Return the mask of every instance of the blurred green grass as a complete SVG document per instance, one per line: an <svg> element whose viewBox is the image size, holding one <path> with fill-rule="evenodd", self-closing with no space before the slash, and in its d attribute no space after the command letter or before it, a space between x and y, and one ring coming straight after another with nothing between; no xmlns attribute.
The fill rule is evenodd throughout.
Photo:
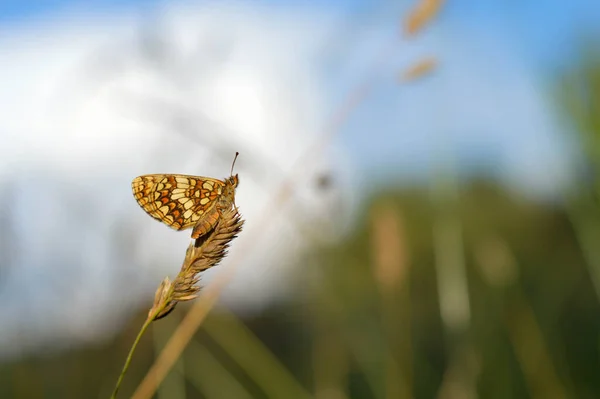
<svg viewBox="0 0 600 399"><path fill-rule="evenodd" d="M482 180L463 187L456 209L462 224L470 316L467 328L457 332L449 331L441 318L432 227L436 214L428 190L418 188L378 192L365 206L355 231L337 246L319 249L308 261L298 281L306 293L296 300L281 304L252 319L240 320L223 309L213 312L184 355L183 378L179 379L188 398L271 397L332 397L377 398L411 396L417 398L441 397L440 390L473 391L486 398L498 398L559 397L594 398L600 393L598 377L600 324L598 300L567 211L558 203L537 203L509 194L504 188ZM0 398L83 398L99 392L107 396L122 359L145 314L139 314L116 339L96 347L23 360L0 367ZM375 249L374 230L377 210L386 209L385 220L397 215L396 237L382 236L405 251L401 258L405 271L386 289L375 272ZM150 365L156 349L150 334L141 343L122 391L123 398L131 393ZM153 327L156 331L172 328L179 320L175 317L162 320Z"/></svg>

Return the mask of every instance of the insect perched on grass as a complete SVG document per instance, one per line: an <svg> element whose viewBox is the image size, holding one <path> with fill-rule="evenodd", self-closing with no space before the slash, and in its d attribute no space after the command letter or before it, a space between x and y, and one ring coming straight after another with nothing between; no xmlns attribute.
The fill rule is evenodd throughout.
<svg viewBox="0 0 600 399"><path fill-rule="evenodd" d="M233 176L233 168L238 155L237 151L232 164L230 177L222 180L198 176L174 174L152 174L136 177L132 182L132 188L133 194L138 203L149 215L176 230L183 230L193 226L192 238L197 239L212 231L218 222L223 211L235 206L235 190L239 182L237 174Z"/></svg>

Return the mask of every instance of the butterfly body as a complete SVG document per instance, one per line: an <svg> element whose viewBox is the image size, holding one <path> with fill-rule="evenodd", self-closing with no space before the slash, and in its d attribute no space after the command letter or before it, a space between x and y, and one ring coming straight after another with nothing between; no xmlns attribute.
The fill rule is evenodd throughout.
<svg viewBox="0 0 600 399"><path fill-rule="evenodd" d="M136 177L132 182L132 189L135 199L145 212L157 220L176 230L183 230L193 227L192 238L196 239L210 232L217 224L222 212L234 206L235 196L235 190L239 182L237 174L223 180L199 176L172 174L150 174Z"/></svg>

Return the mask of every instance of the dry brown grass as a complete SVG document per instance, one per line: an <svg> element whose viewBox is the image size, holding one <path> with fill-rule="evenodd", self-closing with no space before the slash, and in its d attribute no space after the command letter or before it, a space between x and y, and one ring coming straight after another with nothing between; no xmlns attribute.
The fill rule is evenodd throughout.
<svg viewBox="0 0 600 399"><path fill-rule="evenodd" d="M445 0L420 0L407 16L403 25L405 36L411 36L416 34L421 30L438 14Z"/></svg>
<svg viewBox="0 0 600 399"><path fill-rule="evenodd" d="M122 380L129 366L134 351L141 337L152 322L167 316L179 302L192 300L196 298L200 290L198 283L200 279L200 273L216 265L226 256L229 245L242 229L244 222L237 210L232 208L223 212L214 230L208 234L193 241L187 249L183 263L177 277L172 281L167 277L163 280L156 291L153 305L149 311L148 316L131 348L120 376L111 397L116 398Z"/></svg>
<svg viewBox="0 0 600 399"><path fill-rule="evenodd" d="M427 57L420 60L412 65L401 74L400 79L403 82L407 82L417 80L426 76L434 72L438 65L438 60L434 57Z"/></svg>
<svg viewBox="0 0 600 399"><path fill-rule="evenodd" d="M154 320L164 317L173 310L178 302L191 300L196 298L200 290L198 283L200 279L200 273L218 264L226 255L228 246L241 230L244 222L234 208L223 213L217 226L213 232L190 243L180 270L175 279L171 282L167 276L155 293L155 301L148 315L156 314Z"/></svg>

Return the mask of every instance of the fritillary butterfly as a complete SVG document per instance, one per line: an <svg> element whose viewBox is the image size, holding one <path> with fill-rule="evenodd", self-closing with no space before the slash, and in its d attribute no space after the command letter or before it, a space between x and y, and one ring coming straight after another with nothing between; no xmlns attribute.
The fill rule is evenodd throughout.
<svg viewBox="0 0 600 399"><path fill-rule="evenodd" d="M235 206L235 190L239 183L238 176L231 173L231 177L221 180L198 176L174 174L152 174L136 177L132 182L132 190L135 198L144 211L154 218L176 230L182 230L193 227L191 238L197 239L212 231L218 222L223 211ZM238 154L237 152L232 165L232 171Z"/></svg>

